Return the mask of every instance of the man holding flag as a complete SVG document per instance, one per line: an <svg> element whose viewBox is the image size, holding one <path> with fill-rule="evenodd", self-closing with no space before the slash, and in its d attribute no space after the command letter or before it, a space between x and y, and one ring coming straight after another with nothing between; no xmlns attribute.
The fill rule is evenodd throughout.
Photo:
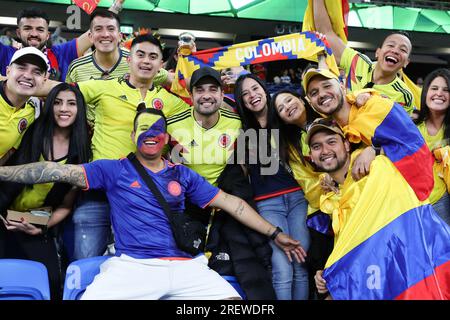
<svg viewBox="0 0 450 320"><path fill-rule="evenodd" d="M419 131L400 105L389 99L381 97L374 90L369 89L371 96L364 104L357 103L358 92L346 95L344 86L339 81L337 75L326 69L309 69L304 75L302 84L306 95L312 107L319 113L325 116L333 118L342 128L351 143L362 143L368 146L364 151L364 156L358 158L355 162L352 174L356 180L369 173L370 163L366 159L373 159L374 156L383 152L394 164L414 191L420 201L426 200L432 191L434 183L432 168L434 161L433 157Z"/></svg>
<svg viewBox="0 0 450 320"><path fill-rule="evenodd" d="M377 49L375 54L377 59L376 63L372 62L369 58L346 45L347 40L345 32L341 30L345 25L344 19L342 19L342 6L348 1L309 0L309 7L310 9L313 1L313 14L307 9L304 20L304 29L313 27L319 32L325 35L335 57L337 64L346 71L346 86L350 91L354 91L366 88L372 88L396 102L402 105L405 110L410 114L414 109L418 107L419 100L414 99L413 92L397 75L408 65L412 47L411 42L407 34L403 32L394 32L385 38L381 46Z"/></svg>
<svg viewBox="0 0 450 320"><path fill-rule="evenodd" d="M310 126L306 139L311 151L311 159L319 170L327 173L331 176L339 191L335 193L331 192L321 198L320 209L332 216L335 245L323 272L319 271L315 277L316 285L320 293L329 293L333 299L346 300L429 299L450 300L450 228L435 212L427 200L420 201L392 162L383 155L377 156L371 165L371 173L358 181L353 180L350 170L361 150L357 150L352 153L350 144L334 119L318 119Z"/></svg>

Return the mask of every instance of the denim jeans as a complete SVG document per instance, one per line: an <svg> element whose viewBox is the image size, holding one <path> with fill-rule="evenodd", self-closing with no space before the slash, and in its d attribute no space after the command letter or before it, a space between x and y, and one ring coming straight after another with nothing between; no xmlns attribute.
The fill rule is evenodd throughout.
<svg viewBox="0 0 450 320"><path fill-rule="evenodd" d="M90 257L103 255L111 238L110 206L106 198L97 198L82 195L78 200L77 204L71 219L67 223L64 230L64 235L63 239L65 248L70 262L81 259Z"/></svg>
<svg viewBox="0 0 450 320"><path fill-rule="evenodd" d="M300 241L306 252L310 244L310 238L308 229L306 225L307 202L302 191L296 191L260 201L257 202L258 213L274 225L279 227L293 238ZM304 300L308 299L308 273L306 263L299 263L295 260L291 263L284 252L271 241L271 245L273 250L272 259L273 284L278 300Z"/></svg>
<svg viewBox="0 0 450 320"><path fill-rule="evenodd" d="M450 225L450 197L448 193L446 192L437 202L433 204L433 208L444 221L449 225Z"/></svg>

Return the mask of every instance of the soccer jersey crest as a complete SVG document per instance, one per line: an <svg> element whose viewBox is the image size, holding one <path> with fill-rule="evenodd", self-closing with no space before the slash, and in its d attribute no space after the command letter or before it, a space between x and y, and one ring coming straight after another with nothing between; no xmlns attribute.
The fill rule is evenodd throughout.
<svg viewBox="0 0 450 320"><path fill-rule="evenodd" d="M169 182L168 187L167 186L169 193L173 196L178 196L180 195L182 190L180 184L176 181L172 180L174 181Z"/></svg>
<svg viewBox="0 0 450 320"><path fill-rule="evenodd" d="M18 126L18 131L20 134L24 132L26 129L28 125L28 120L25 118L23 118L19 121Z"/></svg>
<svg viewBox="0 0 450 320"><path fill-rule="evenodd" d="M164 104L162 100L163 99L158 98L154 98L156 99L153 99L152 104L153 108L154 108L158 110L162 110L164 106Z"/></svg>
<svg viewBox="0 0 450 320"><path fill-rule="evenodd" d="M229 146L231 139L231 137L227 134L221 134L218 140L219 145L223 148L225 148Z"/></svg>

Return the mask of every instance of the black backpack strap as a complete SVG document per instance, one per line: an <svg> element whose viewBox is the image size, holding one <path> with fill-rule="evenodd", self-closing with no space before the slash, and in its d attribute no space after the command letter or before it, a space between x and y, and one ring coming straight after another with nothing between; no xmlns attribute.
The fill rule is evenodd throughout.
<svg viewBox="0 0 450 320"><path fill-rule="evenodd" d="M140 176L145 182L162 207L170 222L170 217L172 213L168 203L159 190L155 184L153 180L146 170L138 160L134 153L130 153L127 157L134 167Z"/></svg>

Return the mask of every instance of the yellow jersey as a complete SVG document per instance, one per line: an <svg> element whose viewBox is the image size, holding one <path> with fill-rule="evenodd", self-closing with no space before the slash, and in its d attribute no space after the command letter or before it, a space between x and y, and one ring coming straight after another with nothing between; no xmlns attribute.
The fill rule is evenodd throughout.
<svg viewBox="0 0 450 320"><path fill-rule="evenodd" d="M196 120L194 114L194 108L176 114L167 119L168 127L168 132L171 136L170 143L173 147L171 151L171 160L175 162L180 162L195 171L206 179L212 184L216 186L216 181L222 172L233 153L235 142L240 132L242 125L238 114L232 111L222 108L219 109L219 117L217 123L212 127L208 129L203 128Z"/></svg>
<svg viewBox="0 0 450 320"><path fill-rule="evenodd" d="M395 78L391 83L385 84L373 84L372 81L373 72L375 68L375 63L370 60L367 56L347 46L343 53L340 62L340 67L344 68L346 72L346 85L348 92L351 92L367 88L372 88L378 91L381 95L390 99L402 105L405 110L410 114L416 108L413 103L413 95L405 83L397 76Z"/></svg>
<svg viewBox="0 0 450 320"><path fill-rule="evenodd" d="M101 79L105 80L118 78L123 76L129 72L129 67L127 59L130 53L126 49L119 48L120 56L116 64L109 70L104 70L96 63L94 56L95 51L88 55L76 59L70 64L65 82L69 83L85 81L93 79ZM153 80L154 85L162 85L167 81L168 73L165 69L161 68ZM90 105L87 110L87 117L90 124L94 127L95 121L95 106Z"/></svg>
<svg viewBox="0 0 450 320"><path fill-rule="evenodd" d="M23 212L38 208L43 207L48 194L54 186L54 183L45 183L43 184L37 184L26 186L18 196L14 200L10 207L10 209ZM67 160L67 156L54 162L61 164L65 164ZM40 161L47 161L41 156L39 162Z"/></svg>
<svg viewBox="0 0 450 320"><path fill-rule="evenodd" d="M424 121L417 125L417 126L425 141L429 149L431 150L445 146L444 133L443 127L441 127L437 134L433 136L428 133L426 126L425 121ZM433 167L434 186L429 198L430 203L433 204L437 202L447 191L446 185L443 178L439 177L438 171L439 173L438 165L435 160Z"/></svg>
<svg viewBox="0 0 450 320"><path fill-rule="evenodd" d="M20 109L13 106L7 97L4 88L7 82L0 82L0 159L9 151L12 149L17 149L25 132L39 115L41 106L41 102L36 98L30 98Z"/></svg>

